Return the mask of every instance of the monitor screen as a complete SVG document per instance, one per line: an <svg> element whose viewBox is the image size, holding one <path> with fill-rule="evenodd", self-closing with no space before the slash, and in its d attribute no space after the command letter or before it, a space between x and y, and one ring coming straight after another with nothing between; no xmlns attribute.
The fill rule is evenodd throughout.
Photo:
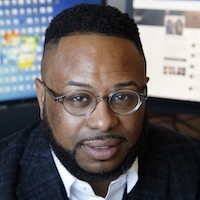
<svg viewBox="0 0 200 200"><path fill-rule="evenodd" d="M139 27L142 42L147 61L147 74L150 78L148 85L148 92L150 97L188 102L200 103L200 0L133 0L133 16Z"/></svg>
<svg viewBox="0 0 200 200"><path fill-rule="evenodd" d="M81 3L89 3L102 4L102 0L8 0L10 1L0 0L0 104L6 104L34 99L36 96L36 92L34 82L35 77L40 77L40 64L42 56L43 48L44 35L46 28L53 17L65 8L68 8Z"/></svg>

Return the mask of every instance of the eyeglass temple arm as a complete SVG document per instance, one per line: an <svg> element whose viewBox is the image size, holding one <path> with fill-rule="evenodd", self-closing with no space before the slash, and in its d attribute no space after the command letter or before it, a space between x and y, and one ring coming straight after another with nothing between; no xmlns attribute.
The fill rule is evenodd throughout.
<svg viewBox="0 0 200 200"><path fill-rule="evenodd" d="M54 100L55 101L57 101L62 102L63 100L63 96L55 96L53 93L48 87L45 83L44 81L42 82L45 88L45 89L48 93Z"/></svg>
<svg viewBox="0 0 200 200"><path fill-rule="evenodd" d="M148 99L147 85L145 85L144 92L142 93L140 93L141 100L143 101Z"/></svg>

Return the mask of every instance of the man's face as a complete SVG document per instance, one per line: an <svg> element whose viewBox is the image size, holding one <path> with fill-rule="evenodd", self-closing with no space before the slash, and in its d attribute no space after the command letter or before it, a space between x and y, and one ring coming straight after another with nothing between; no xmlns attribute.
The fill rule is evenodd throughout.
<svg viewBox="0 0 200 200"><path fill-rule="evenodd" d="M130 89L140 93L148 80L145 76L144 63L142 57L135 46L131 41L121 38L90 34L86 35L76 35L62 38L54 53L49 53L45 69L45 73L44 80L47 86L61 96L71 91L84 90L91 92L96 96L103 96L108 95L113 92L120 89ZM109 107L106 101L99 102L95 110L89 116L75 116L67 112L61 103L55 101L46 93L42 83L36 80L36 84L38 93L38 99L41 111L41 116L43 116L43 111L45 106L46 115L54 137L57 142L66 150L74 153L77 164L84 170L92 173L109 172L113 170L122 164L128 152L135 144L140 136L143 123L145 105L143 104L137 112L127 115L120 115L113 112Z"/></svg>

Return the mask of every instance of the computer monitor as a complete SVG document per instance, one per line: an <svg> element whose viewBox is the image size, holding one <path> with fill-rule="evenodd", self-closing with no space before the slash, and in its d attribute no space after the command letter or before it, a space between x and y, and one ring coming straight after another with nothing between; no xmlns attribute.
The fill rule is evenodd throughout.
<svg viewBox="0 0 200 200"><path fill-rule="evenodd" d="M81 3L103 4L103 0L8 0L10 1L0 0L0 105L8 105L35 99L36 93L34 82L35 77L40 77L40 64L42 56L43 48L44 34L47 26L52 18L62 10Z"/></svg>
<svg viewBox="0 0 200 200"><path fill-rule="evenodd" d="M148 91L153 108L159 107L162 111L187 112L196 113L200 114L200 36L200 0L133 0L132 6L133 8L133 17L138 25L147 61L147 74L150 78L148 85ZM160 106L159 103L163 103Z"/></svg>

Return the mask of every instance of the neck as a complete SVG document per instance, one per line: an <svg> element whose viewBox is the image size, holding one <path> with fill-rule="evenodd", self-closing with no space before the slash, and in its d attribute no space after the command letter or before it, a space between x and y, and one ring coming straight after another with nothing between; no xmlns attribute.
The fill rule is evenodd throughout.
<svg viewBox="0 0 200 200"><path fill-rule="evenodd" d="M104 180L106 181L96 182L89 182L89 183L92 187L96 195L104 197L107 195L109 185L112 180Z"/></svg>

